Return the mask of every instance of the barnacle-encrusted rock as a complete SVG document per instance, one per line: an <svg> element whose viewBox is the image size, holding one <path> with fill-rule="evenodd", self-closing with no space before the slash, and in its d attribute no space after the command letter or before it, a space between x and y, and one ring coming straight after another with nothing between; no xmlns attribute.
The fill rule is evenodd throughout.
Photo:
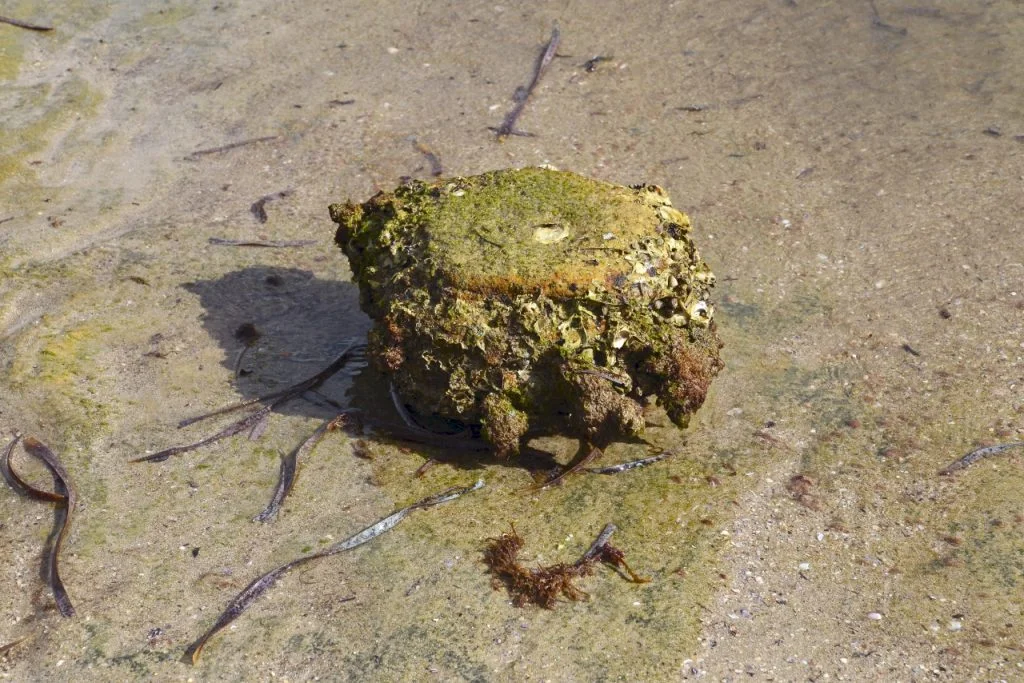
<svg viewBox="0 0 1024 683"><path fill-rule="evenodd" d="M333 204L330 217L338 224L336 240L348 257L360 288L362 308L377 322L369 338L369 355L376 366L390 376L402 398L423 414L434 414L482 425L482 434L502 456L516 453L526 432L564 433L599 442L641 433L645 425L641 407L656 396L676 425L684 426L705 398L711 380L722 367L708 292L715 278L690 239L690 220L673 206L660 186L640 185L628 188L544 168L526 168L426 183L415 181L362 203Z"/></svg>

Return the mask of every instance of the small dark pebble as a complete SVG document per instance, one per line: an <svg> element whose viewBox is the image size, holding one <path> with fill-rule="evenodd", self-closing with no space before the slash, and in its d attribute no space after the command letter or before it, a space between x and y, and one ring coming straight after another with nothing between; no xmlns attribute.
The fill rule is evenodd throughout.
<svg viewBox="0 0 1024 683"><path fill-rule="evenodd" d="M916 357L918 357L922 354L905 342L902 346L902 349L908 353Z"/></svg>
<svg viewBox="0 0 1024 683"><path fill-rule="evenodd" d="M247 346L251 345L261 337L260 333L252 322L246 322L238 326L234 333L235 339Z"/></svg>

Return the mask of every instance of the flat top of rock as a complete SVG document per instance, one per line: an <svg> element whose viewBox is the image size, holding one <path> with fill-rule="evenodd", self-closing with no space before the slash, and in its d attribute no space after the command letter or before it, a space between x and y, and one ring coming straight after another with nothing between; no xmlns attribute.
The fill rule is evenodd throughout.
<svg viewBox="0 0 1024 683"><path fill-rule="evenodd" d="M609 289L634 269L634 263L623 257L638 239L655 236L661 220L656 207L644 199L651 190L633 189L587 178L574 173L538 168L490 172L479 176L449 180L433 185L432 200L419 205L414 217L425 243L426 253L437 276L460 289L486 294L540 290L565 296L588 288L594 282L604 282ZM686 218L676 212L684 229L690 229Z"/></svg>

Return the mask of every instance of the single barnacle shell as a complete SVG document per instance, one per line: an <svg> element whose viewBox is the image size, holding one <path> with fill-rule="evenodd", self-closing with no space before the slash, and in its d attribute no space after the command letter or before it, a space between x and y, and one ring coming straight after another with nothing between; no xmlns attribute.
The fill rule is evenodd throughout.
<svg viewBox="0 0 1024 683"><path fill-rule="evenodd" d="M713 310L711 306L704 300L699 300L694 302L687 307L687 314L690 320L695 324L704 327L710 324L712 318Z"/></svg>

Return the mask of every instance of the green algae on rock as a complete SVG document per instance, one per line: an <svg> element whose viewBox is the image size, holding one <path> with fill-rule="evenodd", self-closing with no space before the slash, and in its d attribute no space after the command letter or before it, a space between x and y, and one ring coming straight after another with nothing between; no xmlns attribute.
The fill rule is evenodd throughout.
<svg viewBox="0 0 1024 683"><path fill-rule="evenodd" d="M482 425L482 434L502 457L516 453L526 433L561 433L599 442L639 435L644 429L643 407L657 399L675 424L683 426L704 401L711 380L722 367L709 292L715 278L691 241L689 217L673 207L665 191L653 184L624 187L546 168L524 168L430 182L414 181L364 202L330 205L330 215L338 227L335 240L348 257L360 291L362 308L374 319L367 355L417 411Z"/></svg>

